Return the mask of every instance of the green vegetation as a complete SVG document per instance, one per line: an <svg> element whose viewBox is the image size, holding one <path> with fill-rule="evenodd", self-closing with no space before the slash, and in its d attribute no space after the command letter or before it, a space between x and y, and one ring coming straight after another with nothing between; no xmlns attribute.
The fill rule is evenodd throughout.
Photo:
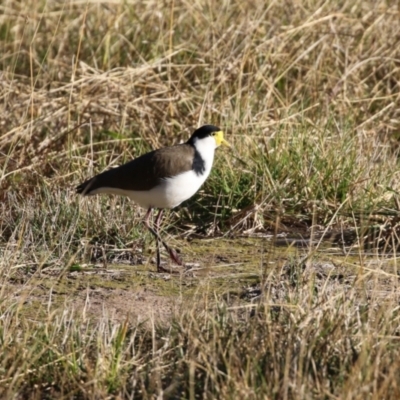
<svg viewBox="0 0 400 400"><path fill-rule="evenodd" d="M191 2L183 1L55 2L9 0L0 4L0 349L0 398L155 398L396 399L400 397L397 247L398 249L400 101L400 32L398 4L390 1L255 1ZM208 122L222 127L234 150L218 150L212 175L198 194L168 215L165 233L174 247L181 249L190 268L182 274L154 274L154 245L142 224L143 213L126 199L106 196L81 199L74 194L73 186L94 173L124 162L148 150L185 140L196 127ZM286 234L292 246L282 246Z"/></svg>

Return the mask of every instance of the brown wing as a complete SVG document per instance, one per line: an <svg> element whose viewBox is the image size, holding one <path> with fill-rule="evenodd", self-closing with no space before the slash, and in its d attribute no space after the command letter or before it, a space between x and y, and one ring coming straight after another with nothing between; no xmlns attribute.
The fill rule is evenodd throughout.
<svg viewBox="0 0 400 400"><path fill-rule="evenodd" d="M195 148L187 143L163 148L150 152L116 168L104 172L84 182L76 188L77 192L86 195L90 195L92 191L104 187L109 187L135 191L144 191L149 190L156 186L164 178L174 176L192 169Z"/></svg>

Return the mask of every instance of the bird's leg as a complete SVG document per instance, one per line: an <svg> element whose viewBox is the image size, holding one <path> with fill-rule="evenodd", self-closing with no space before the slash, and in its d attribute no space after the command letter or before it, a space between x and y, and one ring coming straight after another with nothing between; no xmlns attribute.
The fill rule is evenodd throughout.
<svg viewBox="0 0 400 400"><path fill-rule="evenodd" d="M157 234L156 241L157 262L157 264L158 271L161 265L160 248L159 249L160 239L159 235L161 220L162 220L163 210L164 209L160 209L157 215L155 225L155 230Z"/></svg>
<svg viewBox="0 0 400 400"><path fill-rule="evenodd" d="M178 264L178 265L182 265L182 262L176 251L170 248L161 238L158 231L161 220L162 214L162 210L158 213L155 226L157 230L152 227L149 222L150 216L152 213L152 208L149 208L145 216L144 222L146 226L155 238L157 242L157 268L158 272L162 270L160 257L159 254L159 241L162 244L169 254L172 260Z"/></svg>
<svg viewBox="0 0 400 400"><path fill-rule="evenodd" d="M163 245L169 254L171 259L178 265L183 265L182 261L178 254L174 249L170 247L164 242L162 242ZM160 227L163 214L163 209L160 209L160 210L156 218L156 222L155 225L157 233L159 234ZM157 241L157 245L158 247L158 243Z"/></svg>
<svg viewBox="0 0 400 400"><path fill-rule="evenodd" d="M159 248L159 242L160 238L158 232L158 230L156 231L151 227L150 222L150 217L152 214L152 210L154 210L150 207L146 213L144 220L144 222L149 231L155 236L156 242L156 255L157 271L159 272L161 268L161 260ZM158 221L159 215L159 214L158 214L157 219Z"/></svg>

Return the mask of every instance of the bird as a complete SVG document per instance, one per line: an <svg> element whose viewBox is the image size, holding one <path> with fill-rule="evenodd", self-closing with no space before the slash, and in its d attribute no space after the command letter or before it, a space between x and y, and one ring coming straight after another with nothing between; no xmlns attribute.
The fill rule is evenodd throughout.
<svg viewBox="0 0 400 400"><path fill-rule="evenodd" d="M184 143L157 149L142 155L118 167L106 171L92 177L76 187L76 192L84 196L90 196L98 194L112 194L126 196L143 208L147 210L144 219L144 224L156 240L156 256L157 272L166 271L161 265L160 242L168 253L172 261L181 266L184 264L177 252L166 243L160 236L160 228L164 210L174 208L194 195L200 188L209 176L213 164L215 149L222 145L231 146L224 138L224 133L219 127L212 125L204 125L194 131L188 140ZM153 209L159 210L154 223L150 225Z"/></svg>

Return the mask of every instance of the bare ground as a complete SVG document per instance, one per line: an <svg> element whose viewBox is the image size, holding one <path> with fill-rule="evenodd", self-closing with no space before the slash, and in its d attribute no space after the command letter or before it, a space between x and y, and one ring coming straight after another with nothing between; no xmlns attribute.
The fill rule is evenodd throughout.
<svg viewBox="0 0 400 400"><path fill-rule="evenodd" d="M97 322L103 319L121 322L127 320L149 324L166 323L184 307L213 293L218 293L230 298L232 304L247 303L261 296L261 287L272 282L277 300L286 292L281 284L286 285L292 281L307 283L314 281L318 288L334 295L336 288L360 286L360 301L364 295L384 298L388 295L397 292L398 280L395 270L395 257L376 258L371 255L360 266L358 253L342 254L340 249L326 246L323 250L311 253L309 248L298 249L292 246L282 247L272 247L265 238L248 238L226 239L219 238L181 243L188 268L184 269L171 266L171 273L156 273L152 254L124 262L77 264L65 270L49 266L45 268L15 271L4 283L1 290L6 293L11 304L23 305L23 312L34 318L41 319L51 311L66 309L73 310L86 319ZM112 251L108 250L107 258L113 260Z"/></svg>

